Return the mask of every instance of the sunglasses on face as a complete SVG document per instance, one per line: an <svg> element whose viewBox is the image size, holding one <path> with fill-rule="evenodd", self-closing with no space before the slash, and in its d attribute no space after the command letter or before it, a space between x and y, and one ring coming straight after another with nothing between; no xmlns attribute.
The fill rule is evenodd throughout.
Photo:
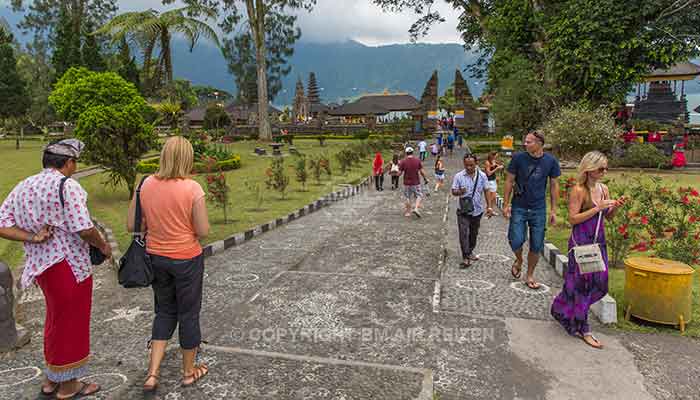
<svg viewBox="0 0 700 400"><path fill-rule="evenodd" d="M601 167L596 170L596 171L600 173L606 172L608 171L608 167Z"/></svg>

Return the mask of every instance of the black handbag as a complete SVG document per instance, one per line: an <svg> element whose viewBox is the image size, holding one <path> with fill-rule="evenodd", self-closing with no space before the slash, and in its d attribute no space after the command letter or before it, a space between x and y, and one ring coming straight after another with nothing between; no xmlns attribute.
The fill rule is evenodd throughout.
<svg viewBox="0 0 700 400"><path fill-rule="evenodd" d="M134 231L132 241L128 248L119 261L118 281L120 285L126 288L138 288L150 286L153 281L153 271L150 257L146 251L146 234L141 232L142 212L140 201L140 194L141 188L147 177L146 175L141 181L136 191Z"/></svg>
<svg viewBox="0 0 700 400"><path fill-rule="evenodd" d="M460 216L470 216L474 209L474 204L473 199L478 184L479 178L479 173L480 172L476 171L476 178L473 185L473 190L471 196L465 197L460 197L459 202L460 200L460 208L458 212Z"/></svg>
<svg viewBox="0 0 700 400"><path fill-rule="evenodd" d="M92 265L100 265L106 260L106 256L102 252L100 249L92 245L89 245L89 254ZM65 177L61 179L59 186L59 198L62 209L64 206L64 196L63 194L65 182L70 177Z"/></svg>

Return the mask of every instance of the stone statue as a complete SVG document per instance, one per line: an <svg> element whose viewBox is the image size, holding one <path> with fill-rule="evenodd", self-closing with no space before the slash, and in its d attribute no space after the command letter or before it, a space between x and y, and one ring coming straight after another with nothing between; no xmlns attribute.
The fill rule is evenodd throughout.
<svg viewBox="0 0 700 400"><path fill-rule="evenodd" d="M14 307L15 301L13 291L13 279L11 271L6 264L0 262L0 352L6 352L25 345L29 340L29 336L25 329L17 328L14 317Z"/></svg>

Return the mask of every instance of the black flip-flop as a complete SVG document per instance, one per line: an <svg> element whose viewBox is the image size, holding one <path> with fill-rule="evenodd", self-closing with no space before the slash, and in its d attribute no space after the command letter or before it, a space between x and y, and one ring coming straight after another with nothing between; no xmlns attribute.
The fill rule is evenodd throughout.
<svg viewBox="0 0 700 400"><path fill-rule="evenodd" d="M459 265L460 265L460 269L465 269L471 266L471 262L466 262L462 261Z"/></svg>
<svg viewBox="0 0 700 400"><path fill-rule="evenodd" d="M513 264L511 268L511 272L512 276L516 279L520 279L522 272L522 264L520 264L519 265L517 269L517 274L513 272L516 270L515 266L519 264L518 263L517 262Z"/></svg>
<svg viewBox="0 0 700 400"><path fill-rule="evenodd" d="M44 390L44 386L42 383L42 387L40 389L39 398L44 399L53 398L58 391L60 384L61 383L56 383L53 385L53 389L51 392L47 392Z"/></svg>
<svg viewBox="0 0 700 400"><path fill-rule="evenodd" d="M76 399L84 397L92 396L101 391L100 385L94 384L96 387L95 391L89 391L91 392L85 391L93 384L91 383L84 382L80 381L81 385L82 385L78 391L66 397L60 397L56 393L56 398L60 400Z"/></svg>

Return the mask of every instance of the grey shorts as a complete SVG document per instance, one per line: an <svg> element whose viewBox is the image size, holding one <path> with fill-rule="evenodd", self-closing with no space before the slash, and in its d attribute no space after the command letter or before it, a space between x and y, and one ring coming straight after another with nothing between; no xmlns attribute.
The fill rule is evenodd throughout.
<svg viewBox="0 0 700 400"><path fill-rule="evenodd" d="M412 198L417 198L415 199L422 198L423 196L421 187L420 183L419 185L414 185L404 186L404 194L406 198L409 202Z"/></svg>

